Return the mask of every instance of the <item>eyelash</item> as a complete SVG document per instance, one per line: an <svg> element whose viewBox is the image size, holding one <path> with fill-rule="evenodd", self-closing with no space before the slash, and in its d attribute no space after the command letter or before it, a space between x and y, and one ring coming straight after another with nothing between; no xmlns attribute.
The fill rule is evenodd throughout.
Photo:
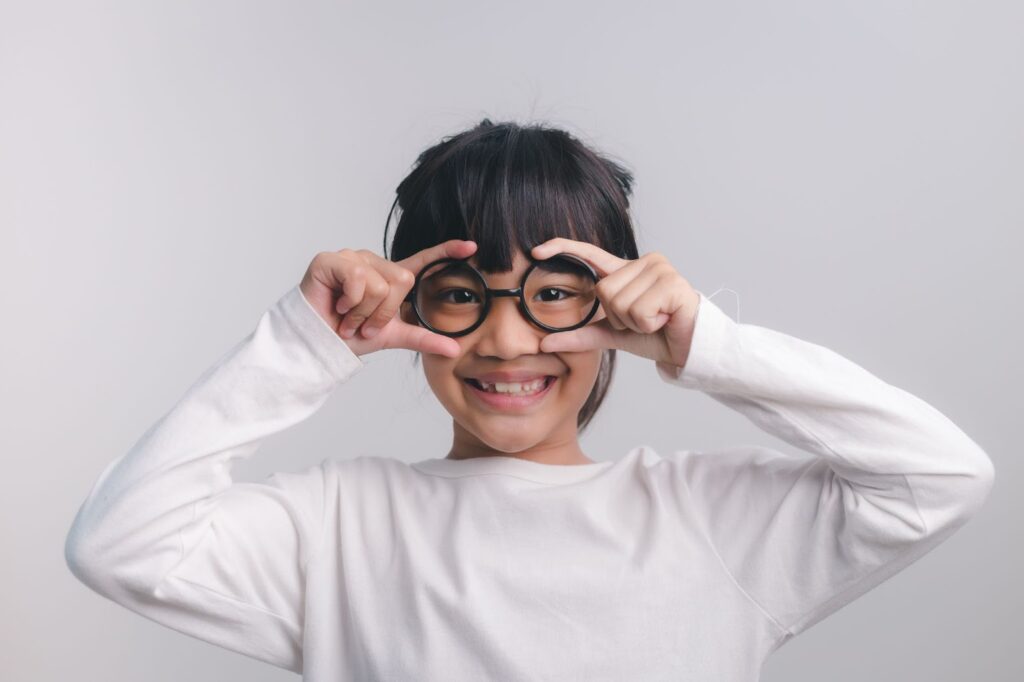
<svg viewBox="0 0 1024 682"><path fill-rule="evenodd" d="M555 291L565 295L564 297L556 300L560 301L572 296L571 293L556 287L548 287L541 289L537 292ZM443 301L445 301L445 297L450 293L463 292L467 292L475 296L471 291L464 289L449 289L439 293L439 298ZM455 301L447 301L451 303Z"/></svg>

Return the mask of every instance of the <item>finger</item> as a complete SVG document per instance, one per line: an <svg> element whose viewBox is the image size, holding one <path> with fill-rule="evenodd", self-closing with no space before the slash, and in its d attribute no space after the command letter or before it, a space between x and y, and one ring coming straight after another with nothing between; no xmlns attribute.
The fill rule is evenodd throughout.
<svg viewBox="0 0 1024 682"><path fill-rule="evenodd" d="M644 259L637 259L624 261L625 264L617 270L601 278L596 285L597 290L599 294L603 293L609 296L609 298L613 296L627 284L634 279L641 273L650 267L650 262Z"/></svg>
<svg viewBox="0 0 1024 682"><path fill-rule="evenodd" d="M422 250L396 263L416 274L425 266L438 259L450 257L461 258L471 256L478 246L475 241L468 240L452 239Z"/></svg>
<svg viewBox="0 0 1024 682"><path fill-rule="evenodd" d="M624 315L625 311L615 307L613 303L621 290L641 272L648 266L643 260L628 261L626 265L615 272L599 280L596 285L595 290L606 316L613 328L620 330L630 328L630 323Z"/></svg>
<svg viewBox="0 0 1024 682"><path fill-rule="evenodd" d="M366 274L371 269L367 266L356 263L341 258L331 261L330 271L333 278L342 292L335 304L335 308L339 315L344 315L362 300L365 292L365 282Z"/></svg>
<svg viewBox="0 0 1024 682"><path fill-rule="evenodd" d="M361 332L365 338L371 338L396 315L404 299L413 285L415 277L410 271L394 263L383 261L381 266L385 268L384 278L388 281L389 287L388 293L378 306L368 317L361 327Z"/></svg>
<svg viewBox="0 0 1024 682"><path fill-rule="evenodd" d="M363 279L365 288L361 301L345 315L339 329L339 334L344 338L349 338L354 335L355 331L377 307L390 290L390 286L381 274L370 265L359 266L366 269Z"/></svg>
<svg viewBox="0 0 1024 682"><path fill-rule="evenodd" d="M394 336L388 343L394 347L410 349L426 353L437 354L452 358L458 357L461 353L461 345L453 338L432 332L424 327L409 324L396 317L392 323L395 327Z"/></svg>
<svg viewBox="0 0 1024 682"><path fill-rule="evenodd" d="M601 305L601 309L604 313L604 318L607 322L609 326L616 330L622 331L627 329L628 327L613 311L602 303Z"/></svg>
<svg viewBox="0 0 1024 682"><path fill-rule="evenodd" d="M653 288L657 289L657 283L661 274L652 268L646 268L619 290L608 304L618 317L631 329L640 333L647 333L651 322L642 318L641 311L636 308L636 302ZM649 305L649 301L645 302Z"/></svg>
<svg viewBox="0 0 1024 682"><path fill-rule="evenodd" d="M650 334L660 329L670 319L670 314L664 311L666 304L665 291L656 285L648 289L635 300L631 308L631 317L638 326L638 331L643 334Z"/></svg>
<svg viewBox="0 0 1024 682"><path fill-rule="evenodd" d="M609 275L632 261L627 259L623 259L608 252L594 244L560 237L556 237L533 247L530 252L535 258L544 259L560 253L568 253L578 256L592 265L601 277Z"/></svg>
<svg viewBox="0 0 1024 682"><path fill-rule="evenodd" d="M347 249L335 252L321 252L315 256L307 271L308 276L330 292L328 304L336 310L339 316L359 301L362 295L362 271L352 266L359 263L354 251ZM341 296L334 300L340 291Z"/></svg>
<svg viewBox="0 0 1024 682"><path fill-rule="evenodd" d="M634 332L615 329L607 318L574 330L551 333L542 338L539 349L543 352L575 352L596 349L618 348L624 335L632 334Z"/></svg>
<svg viewBox="0 0 1024 682"><path fill-rule="evenodd" d="M464 258L472 254L477 248L476 242L470 240L452 239L420 251L405 259L395 262L377 257L373 264L382 271L392 286L389 293L374 312L369 315L362 328L363 336L369 338L375 336L399 311L409 292L415 284L417 274L427 265L436 260L447 257Z"/></svg>

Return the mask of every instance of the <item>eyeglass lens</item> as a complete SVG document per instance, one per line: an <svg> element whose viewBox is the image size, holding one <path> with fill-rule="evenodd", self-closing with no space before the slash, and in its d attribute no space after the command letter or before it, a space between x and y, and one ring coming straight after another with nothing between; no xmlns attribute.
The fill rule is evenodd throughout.
<svg viewBox="0 0 1024 682"><path fill-rule="evenodd" d="M590 271L572 260L555 257L538 263L531 271L524 285L524 300L531 314L543 324L557 328L569 328L581 322L593 308L596 295L596 283ZM463 261L434 264L422 273L416 295L419 312L431 327L444 332L455 333L468 329L477 323L483 314L485 298L485 284L477 273Z"/></svg>

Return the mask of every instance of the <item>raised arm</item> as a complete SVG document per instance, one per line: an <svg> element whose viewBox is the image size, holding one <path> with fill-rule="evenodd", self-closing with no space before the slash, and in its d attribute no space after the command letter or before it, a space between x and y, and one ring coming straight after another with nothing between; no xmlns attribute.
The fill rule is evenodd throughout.
<svg viewBox="0 0 1024 682"><path fill-rule="evenodd" d="M365 364L309 305L297 284L263 314L254 330L208 368L166 415L148 429L128 452L107 465L76 516L66 540L65 556L72 572L94 591L158 623L248 656L301 673L301 643L306 563L318 547L330 462L299 473L277 473L261 484L233 481L231 471L236 460L251 456L266 437L301 422L318 410L336 387L347 380Z"/></svg>
<svg viewBox="0 0 1024 682"><path fill-rule="evenodd" d="M807 456L793 456L762 446L739 446L717 451L673 453L671 460L675 479L736 583L780 629L775 648L890 577L938 545L973 516L985 500L994 481L993 463L984 451L948 418L919 398L885 382L830 349L758 325L737 323L701 293L690 351L683 369L659 362L656 371L666 382L701 391L740 413L762 429L803 450Z"/></svg>
<svg viewBox="0 0 1024 682"><path fill-rule="evenodd" d="M406 322L397 314L419 267L438 258L473 253L474 242L448 240L394 263L364 249L317 253L301 281L265 312L254 330L207 369L170 411L144 433L136 445L105 468L78 513L66 540L65 553L70 570L93 590L157 622L187 634L283 668L301 672L307 566L320 547L326 502L333 487L331 459L302 472L272 474L264 484L235 482L230 473L235 460L253 455L262 440L311 416L338 387L364 366L361 356L386 348L402 348L424 352L458 354L457 341ZM367 326L378 327L379 334L366 334Z"/></svg>

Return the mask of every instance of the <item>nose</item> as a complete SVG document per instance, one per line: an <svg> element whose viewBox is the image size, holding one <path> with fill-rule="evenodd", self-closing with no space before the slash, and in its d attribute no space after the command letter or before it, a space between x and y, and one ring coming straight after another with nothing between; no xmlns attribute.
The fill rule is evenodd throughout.
<svg viewBox="0 0 1024 682"><path fill-rule="evenodd" d="M534 325L521 314L517 299L512 297L497 297L492 302L490 311L484 321L470 336L474 341L475 351L478 355L512 359L522 355L535 354L539 353L540 342L545 332Z"/></svg>

